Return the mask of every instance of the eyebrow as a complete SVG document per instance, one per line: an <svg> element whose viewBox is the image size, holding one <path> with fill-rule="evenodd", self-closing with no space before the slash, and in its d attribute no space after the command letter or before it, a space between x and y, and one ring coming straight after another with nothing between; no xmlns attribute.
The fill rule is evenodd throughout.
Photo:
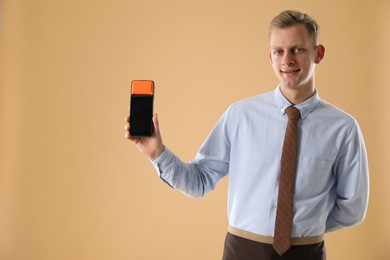
<svg viewBox="0 0 390 260"><path fill-rule="evenodd" d="M289 49L293 49L301 47L307 48L308 47L304 44L297 44L295 45L294 45L288 48ZM284 49L283 47L271 46L271 49Z"/></svg>
<svg viewBox="0 0 390 260"><path fill-rule="evenodd" d="M308 47L306 45L302 44L298 44L294 45L290 47L287 48L289 50L293 50L297 48L302 48L307 49ZM272 46L271 46L271 50L275 51L276 50L283 50L286 49L282 47Z"/></svg>

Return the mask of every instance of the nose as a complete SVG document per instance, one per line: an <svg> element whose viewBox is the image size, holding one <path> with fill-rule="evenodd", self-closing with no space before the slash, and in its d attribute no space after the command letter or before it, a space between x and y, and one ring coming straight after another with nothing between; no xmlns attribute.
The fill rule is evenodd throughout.
<svg viewBox="0 0 390 260"><path fill-rule="evenodd" d="M295 63L295 59L294 54L289 52L285 52L282 58L282 65L288 65L286 66L294 65Z"/></svg>

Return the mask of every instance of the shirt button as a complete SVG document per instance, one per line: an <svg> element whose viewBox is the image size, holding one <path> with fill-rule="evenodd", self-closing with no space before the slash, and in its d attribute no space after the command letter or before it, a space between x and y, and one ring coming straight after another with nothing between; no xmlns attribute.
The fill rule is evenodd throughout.
<svg viewBox="0 0 390 260"><path fill-rule="evenodd" d="M272 205L272 209L276 209L277 207L277 205L273 204Z"/></svg>

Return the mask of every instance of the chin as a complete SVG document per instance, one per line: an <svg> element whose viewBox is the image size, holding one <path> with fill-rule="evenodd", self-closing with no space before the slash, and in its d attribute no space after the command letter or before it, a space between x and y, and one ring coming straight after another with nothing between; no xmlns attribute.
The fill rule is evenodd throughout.
<svg viewBox="0 0 390 260"><path fill-rule="evenodd" d="M296 89L299 88L300 85L295 83L282 83L282 87L283 86L286 88L292 89Z"/></svg>

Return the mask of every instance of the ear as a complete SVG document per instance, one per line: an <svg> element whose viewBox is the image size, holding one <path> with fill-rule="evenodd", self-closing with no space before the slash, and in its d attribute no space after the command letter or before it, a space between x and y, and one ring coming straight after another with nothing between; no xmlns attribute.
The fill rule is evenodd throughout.
<svg viewBox="0 0 390 260"><path fill-rule="evenodd" d="M325 52L325 47L321 44L320 43L317 47L316 53L316 57L314 62L317 64L319 64L322 60L324 58Z"/></svg>
<svg viewBox="0 0 390 260"><path fill-rule="evenodd" d="M272 54L271 50L269 53L269 58L271 65L273 65Z"/></svg>

